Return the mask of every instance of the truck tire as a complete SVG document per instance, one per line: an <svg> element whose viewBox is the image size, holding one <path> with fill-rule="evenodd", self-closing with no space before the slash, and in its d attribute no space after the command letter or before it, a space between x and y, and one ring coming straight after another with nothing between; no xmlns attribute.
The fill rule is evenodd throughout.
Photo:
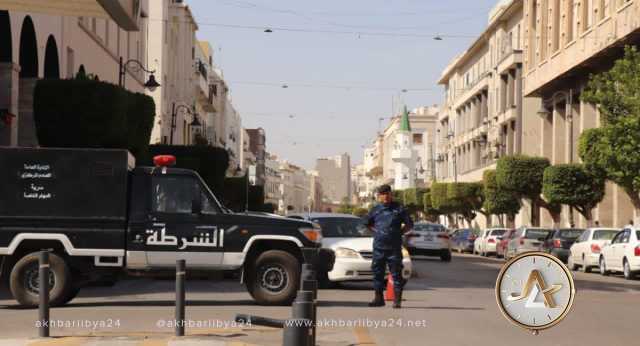
<svg viewBox="0 0 640 346"><path fill-rule="evenodd" d="M16 262L10 274L10 289L13 296L20 305L27 307L37 307L39 299L38 292L39 255L37 251L26 255ZM50 306L62 306L69 298L71 288L71 273L68 266L63 258L54 253L49 253L50 273Z"/></svg>
<svg viewBox="0 0 640 346"><path fill-rule="evenodd" d="M258 304L265 305L290 305L295 297L300 278L300 264L297 258L288 252L280 250L270 250L264 252L258 256L253 264L249 266L248 275L246 285L248 291Z"/></svg>

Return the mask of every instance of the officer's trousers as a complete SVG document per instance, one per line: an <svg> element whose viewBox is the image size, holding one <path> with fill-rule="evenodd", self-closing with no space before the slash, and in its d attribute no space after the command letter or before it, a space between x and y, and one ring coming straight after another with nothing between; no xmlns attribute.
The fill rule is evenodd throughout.
<svg viewBox="0 0 640 346"><path fill-rule="evenodd" d="M374 277L374 290L384 290L386 285L385 278L386 267L388 266L393 279L395 289L403 288L404 282L402 275L403 268L402 259L402 253L401 248L393 249L379 249L373 248L372 269Z"/></svg>

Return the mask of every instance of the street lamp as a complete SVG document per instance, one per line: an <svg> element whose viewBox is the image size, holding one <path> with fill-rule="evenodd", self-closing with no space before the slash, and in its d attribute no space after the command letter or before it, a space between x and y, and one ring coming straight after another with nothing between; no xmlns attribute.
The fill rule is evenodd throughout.
<svg viewBox="0 0 640 346"><path fill-rule="evenodd" d="M183 104L176 105L174 101L172 104L171 126L170 139L170 144L173 145L173 138L176 126L176 120L178 111L182 109L186 111L188 114L192 115L194 119L190 124L195 129L201 129L202 125L198 118L197 114L193 108L193 110L187 106Z"/></svg>
<svg viewBox="0 0 640 346"><path fill-rule="evenodd" d="M151 91L151 92L155 91L157 87L160 87L160 85L156 80L154 74L156 70L149 70L144 67L140 61L133 59L123 62L123 58L121 56L119 59L119 86L124 88L125 84L125 77L127 66L135 72L137 72L141 70L150 74L149 79L144 83L144 87Z"/></svg>

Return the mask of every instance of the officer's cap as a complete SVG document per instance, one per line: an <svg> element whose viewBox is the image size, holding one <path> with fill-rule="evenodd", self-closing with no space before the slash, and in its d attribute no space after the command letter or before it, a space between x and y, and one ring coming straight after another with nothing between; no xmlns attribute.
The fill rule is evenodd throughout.
<svg viewBox="0 0 640 346"><path fill-rule="evenodd" d="M390 185L386 184L385 184L378 187L377 192L379 194L391 193L391 189Z"/></svg>

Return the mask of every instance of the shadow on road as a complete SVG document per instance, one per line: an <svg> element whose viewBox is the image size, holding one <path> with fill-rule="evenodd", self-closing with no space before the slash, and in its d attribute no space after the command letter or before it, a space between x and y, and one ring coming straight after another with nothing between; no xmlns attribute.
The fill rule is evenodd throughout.
<svg viewBox="0 0 640 346"><path fill-rule="evenodd" d="M89 307L166 307L175 306L175 301L171 300L140 300L136 301L112 301L90 302L73 303L73 301L65 306L57 307L54 309L61 309ZM222 300L218 301L210 300L186 300L186 306L258 306L253 300ZM15 305L0 308L1 309L18 310L22 310L26 309Z"/></svg>

